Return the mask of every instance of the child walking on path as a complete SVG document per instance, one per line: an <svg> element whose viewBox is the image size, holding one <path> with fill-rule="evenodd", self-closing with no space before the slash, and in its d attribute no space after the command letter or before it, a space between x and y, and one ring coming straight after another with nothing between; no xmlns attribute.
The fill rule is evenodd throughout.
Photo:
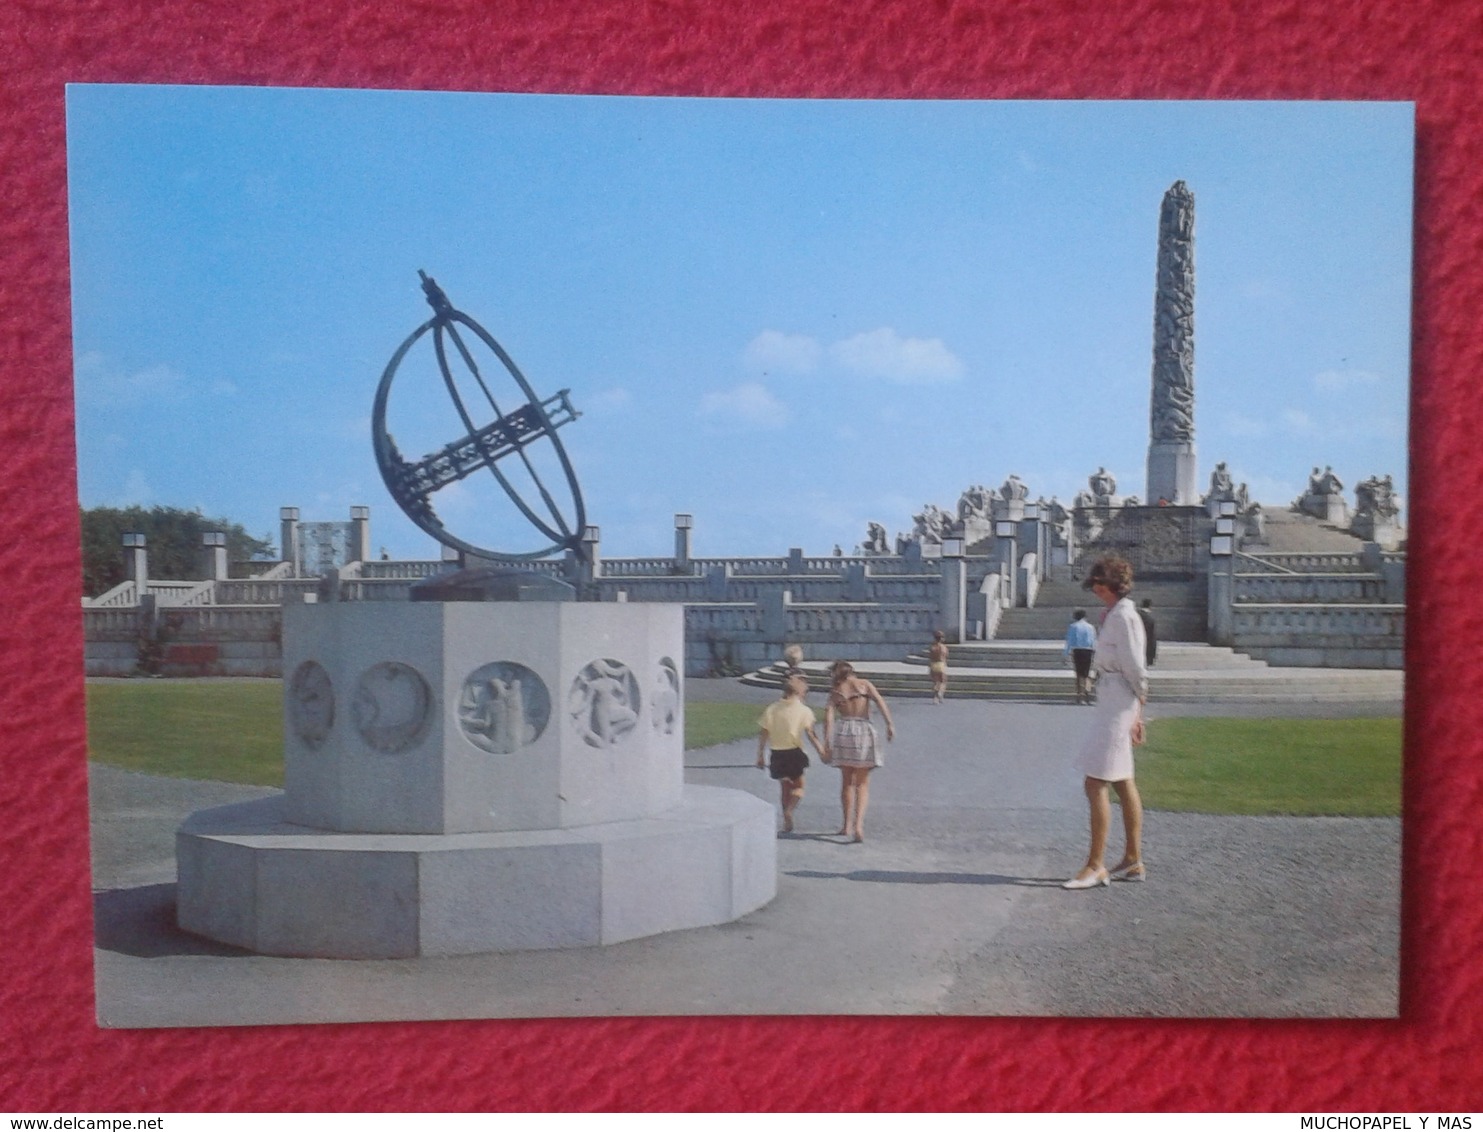
<svg viewBox="0 0 1483 1132"><path fill-rule="evenodd" d="M759 720L757 768L768 765L771 777L779 782L784 832L793 832L793 813L804 793L804 775L810 760L802 748L802 737L806 735L821 758L825 758L823 746L815 730L816 715L802 700L808 689L806 680L800 676L790 676L785 680L783 697L767 706ZM765 765L764 756L771 747L770 761Z"/></svg>

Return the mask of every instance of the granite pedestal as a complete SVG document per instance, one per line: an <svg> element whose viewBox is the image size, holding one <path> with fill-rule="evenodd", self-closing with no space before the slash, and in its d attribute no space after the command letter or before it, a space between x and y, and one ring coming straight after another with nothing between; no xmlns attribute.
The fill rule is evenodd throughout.
<svg viewBox="0 0 1483 1132"><path fill-rule="evenodd" d="M770 901L777 890L773 808L743 792L683 785L683 611L680 606L624 603L437 602L308 604L285 608L285 793L282 797L193 814L177 833L178 923L188 931L269 955L381 958L601 944L732 920Z"/></svg>

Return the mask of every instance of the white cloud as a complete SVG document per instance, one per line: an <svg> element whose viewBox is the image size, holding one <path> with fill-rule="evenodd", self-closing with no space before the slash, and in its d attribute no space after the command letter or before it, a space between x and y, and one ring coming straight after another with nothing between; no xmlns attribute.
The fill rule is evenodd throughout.
<svg viewBox="0 0 1483 1132"><path fill-rule="evenodd" d="M963 365L940 339L902 338L894 329L883 327L835 343L830 349L831 356L841 367L858 376L883 379L904 384L926 384L958 380L963 374Z"/></svg>
<svg viewBox="0 0 1483 1132"><path fill-rule="evenodd" d="M1358 389L1371 389L1379 385L1381 381L1380 376L1372 372L1361 370L1325 370L1315 375L1313 381L1318 389L1328 392L1341 392Z"/></svg>
<svg viewBox="0 0 1483 1132"><path fill-rule="evenodd" d="M745 351L745 360L749 369L766 373L804 374L814 371L818 366L823 354L822 346L813 338L803 335L792 335L769 329L762 332L749 343Z"/></svg>
<svg viewBox="0 0 1483 1132"><path fill-rule="evenodd" d="M756 427L779 428L785 425L790 418L789 410L763 385L750 381L727 391L709 393L702 399L698 411L703 416L724 418Z"/></svg>

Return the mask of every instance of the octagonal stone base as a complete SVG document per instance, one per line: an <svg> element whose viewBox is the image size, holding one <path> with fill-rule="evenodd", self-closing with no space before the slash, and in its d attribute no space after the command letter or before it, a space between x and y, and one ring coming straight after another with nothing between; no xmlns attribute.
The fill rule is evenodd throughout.
<svg viewBox="0 0 1483 1132"><path fill-rule="evenodd" d="M769 902L776 894L776 839L773 807L741 791L685 785L680 805L653 816L566 829L450 834L372 834L325 831L287 823L281 797L205 810L192 815L177 833L178 923L187 931L263 954L294 957L399 958L608 944L663 932L729 922Z"/></svg>

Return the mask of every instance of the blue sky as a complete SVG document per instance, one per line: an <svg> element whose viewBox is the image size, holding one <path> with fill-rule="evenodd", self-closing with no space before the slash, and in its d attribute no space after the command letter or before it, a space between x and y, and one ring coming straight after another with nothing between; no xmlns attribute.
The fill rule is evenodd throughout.
<svg viewBox="0 0 1483 1132"><path fill-rule="evenodd" d="M1289 504L1315 464L1331 464L1346 485L1387 473L1406 494L1413 109L1401 103L907 102L713 100L105 85L68 88L68 137L80 502L195 507L276 537L278 507L298 505L305 520L345 519L352 504L372 507L372 544L396 557L436 557L436 546L397 511L378 476L369 439L372 395L393 350L429 315L416 275L423 268L508 351L541 396L567 387L581 418L560 431L607 555L669 554L674 512L694 513L698 556L853 548L873 519L898 532L926 502L951 509L966 486L1021 476L1034 496L1070 498L1104 465L1126 494L1144 495L1157 223L1162 193L1182 178L1196 195L1196 436L1201 484L1219 459L1268 507ZM415 353L397 379L389 426L413 458L462 435L428 359ZM521 552L542 544L487 476L435 499L448 528L480 545Z"/></svg>

